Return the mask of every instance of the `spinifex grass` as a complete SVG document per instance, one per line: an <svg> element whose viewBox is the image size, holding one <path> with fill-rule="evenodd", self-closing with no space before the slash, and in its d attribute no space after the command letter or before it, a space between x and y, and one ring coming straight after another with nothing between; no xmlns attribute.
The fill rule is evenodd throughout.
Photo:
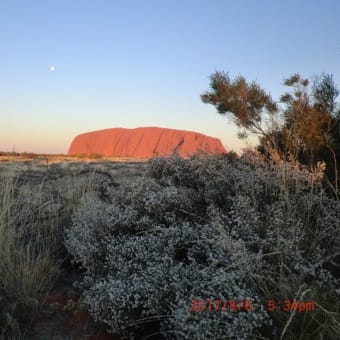
<svg viewBox="0 0 340 340"><path fill-rule="evenodd" d="M57 277L59 270L58 262L53 252L56 247L52 246L54 242L55 228L53 224L40 228L38 214L36 211L32 220L32 213L26 210L27 206L23 202L32 195L28 186L24 192L17 187L17 178L0 173L0 330L0 336L15 337L22 336L25 330L23 325L27 326L38 304L39 299L48 291L53 281Z"/></svg>

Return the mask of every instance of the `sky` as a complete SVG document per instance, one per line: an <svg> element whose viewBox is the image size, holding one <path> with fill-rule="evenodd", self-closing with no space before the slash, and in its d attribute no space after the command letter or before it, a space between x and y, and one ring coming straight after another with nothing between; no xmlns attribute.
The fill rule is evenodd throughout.
<svg viewBox="0 0 340 340"><path fill-rule="evenodd" d="M200 132L220 139L227 149L238 151L247 144L237 138L237 130L230 119L218 114L212 105L202 103L200 95L209 89L209 76L216 71L226 71L232 77L241 75L250 81L255 80L278 101L285 88L282 83L284 79L297 72L304 77L312 77L322 73L332 73L336 83L340 84L340 1L334 0L220 0L149 0L57 0L0 0L0 151L48 153L66 153L73 138L78 134L89 131L117 127L132 128L146 126L155 126ZM251 145L257 142L254 136L248 141Z"/></svg>

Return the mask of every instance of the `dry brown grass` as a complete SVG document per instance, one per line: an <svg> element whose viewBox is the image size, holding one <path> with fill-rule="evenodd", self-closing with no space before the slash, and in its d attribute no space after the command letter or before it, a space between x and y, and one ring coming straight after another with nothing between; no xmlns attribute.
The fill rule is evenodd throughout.
<svg viewBox="0 0 340 340"><path fill-rule="evenodd" d="M39 302L49 293L60 273L60 266L66 255L63 246L63 228L70 223L73 212L80 200L86 193L93 192L98 196L104 188L106 184L117 180L121 182L127 181L130 177L140 175L135 163L126 163L104 159L97 160L93 159L89 160L59 156L46 158L41 157L27 160L23 158L5 156L1 156L0 169L0 338L12 338L19 339L25 337L32 321L40 307Z"/></svg>
<svg viewBox="0 0 340 340"><path fill-rule="evenodd" d="M107 161L112 162L144 162L147 160L143 158L119 157L112 157L89 155L80 155L76 156L62 155L43 155L28 153L24 153L17 155L0 155L0 162L18 162L35 161L35 163L40 163L38 162L52 164L63 162L96 162L100 161L107 162Z"/></svg>
<svg viewBox="0 0 340 340"><path fill-rule="evenodd" d="M39 299L50 289L51 285L59 273L59 266L58 261L53 252L55 229L53 224L40 230L37 220L33 222L25 209L18 209L18 201L20 197L16 191L17 179L15 176L0 174L0 297L1 301L0 310L0 325L4 334L0 335L17 337L22 334L22 330L19 324L19 320L23 318L25 314L29 318L36 309Z"/></svg>

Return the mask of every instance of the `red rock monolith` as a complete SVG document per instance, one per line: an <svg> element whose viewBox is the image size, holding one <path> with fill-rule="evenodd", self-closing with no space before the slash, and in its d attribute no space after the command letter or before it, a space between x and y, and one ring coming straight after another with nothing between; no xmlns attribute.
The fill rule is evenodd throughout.
<svg viewBox="0 0 340 340"><path fill-rule="evenodd" d="M189 156L199 151L224 154L226 150L219 139L207 136L203 134L195 132L157 127L142 127L133 129L121 128L114 128L89 132L81 134L75 137L71 144L68 155L77 155L84 154L89 155L94 154L109 157L149 158L155 156L169 156L176 153L183 157Z"/></svg>

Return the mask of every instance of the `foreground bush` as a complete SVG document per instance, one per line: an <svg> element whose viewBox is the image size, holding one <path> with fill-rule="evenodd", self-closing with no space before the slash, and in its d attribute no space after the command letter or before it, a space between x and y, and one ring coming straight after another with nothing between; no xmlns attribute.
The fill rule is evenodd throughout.
<svg viewBox="0 0 340 340"><path fill-rule="evenodd" d="M249 150L241 158L193 157L188 160L177 157L166 159L158 158L151 160L144 178L128 186L115 195L112 203L103 203L91 195L85 195L66 237L67 248L85 269L84 279L80 284L90 310L96 319L107 324L112 331L132 336L133 332L152 323L164 338L174 339L239 338L312 338L334 339L340 333L339 310L339 244L340 203L327 197L322 187L324 165L320 163L317 169L308 171L295 162L269 161ZM190 308L192 300L249 300L253 303L250 311L192 312ZM306 313L267 311L269 299L277 301L290 300L313 300L317 307L315 311Z"/></svg>

